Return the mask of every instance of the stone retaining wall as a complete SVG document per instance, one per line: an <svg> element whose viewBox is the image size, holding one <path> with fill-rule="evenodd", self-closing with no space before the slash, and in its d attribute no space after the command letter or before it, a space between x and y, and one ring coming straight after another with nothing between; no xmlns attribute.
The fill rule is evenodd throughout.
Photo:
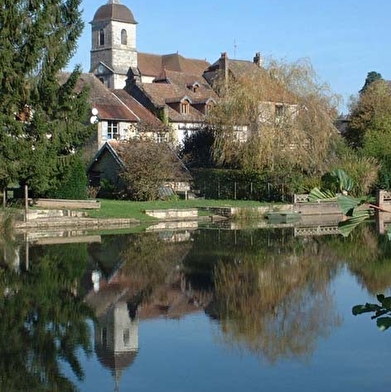
<svg viewBox="0 0 391 392"><path fill-rule="evenodd" d="M175 219L193 219L198 217L198 210L195 208L191 209L172 209L150 210L146 210L145 213L149 216L159 219L168 219L166 220Z"/></svg>
<svg viewBox="0 0 391 392"><path fill-rule="evenodd" d="M40 198L32 200L32 206L44 208L65 209L99 209L101 206L100 201L94 199L90 200L81 200L59 199L47 199Z"/></svg>

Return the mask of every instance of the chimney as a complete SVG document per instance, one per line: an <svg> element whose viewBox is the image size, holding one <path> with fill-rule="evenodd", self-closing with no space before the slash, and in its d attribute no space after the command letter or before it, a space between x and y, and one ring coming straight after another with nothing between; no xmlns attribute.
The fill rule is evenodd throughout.
<svg viewBox="0 0 391 392"><path fill-rule="evenodd" d="M227 53L226 52L222 52L224 53L221 53L220 64L220 70L222 71L224 79L224 84L226 89L228 86L229 67L229 62Z"/></svg>
<svg viewBox="0 0 391 392"><path fill-rule="evenodd" d="M254 59L253 57L253 61L258 67L262 67L263 65L263 58L261 56L260 52L257 52L255 55Z"/></svg>

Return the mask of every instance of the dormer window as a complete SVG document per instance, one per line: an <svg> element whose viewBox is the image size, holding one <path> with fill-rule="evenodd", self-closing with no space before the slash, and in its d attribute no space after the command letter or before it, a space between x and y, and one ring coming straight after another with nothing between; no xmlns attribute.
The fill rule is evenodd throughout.
<svg viewBox="0 0 391 392"><path fill-rule="evenodd" d="M186 101L182 101L180 105L180 110L181 114L189 114L190 109L189 106L190 108L189 102L185 100Z"/></svg>
<svg viewBox="0 0 391 392"><path fill-rule="evenodd" d="M213 106L213 104L211 103L207 103L205 106L205 115L209 114Z"/></svg>
<svg viewBox="0 0 391 392"><path fill-rule="evenodd" d="M197 92L200 86L201 85L197 82L196 82L192 84L190 84L187 86L191 91L196 92Z"/></svg>
<svg viewBox="0 0 391 392"><path fill-rule="evenodd" d="M99 32L99 45L102 46L105 44L105 38L104 29L101 29Z"/></svg>
<svg viewBox="0 0 391 392"><path fill-rule="evenodd" d="M122 29L121 32L121 44L123 45L127 45L127 31L124 29Z"/></svg>

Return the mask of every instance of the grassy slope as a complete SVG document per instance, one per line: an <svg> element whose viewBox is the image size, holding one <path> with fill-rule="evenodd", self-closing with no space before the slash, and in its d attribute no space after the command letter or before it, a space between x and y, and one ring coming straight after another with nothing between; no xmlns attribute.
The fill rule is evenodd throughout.
<svg viewBox="0 0 391 392"><path fill-rule="evenodd" d="M107 200L101 199L101 209L88 211L89 216L97 218L134 218L143 221L153 221L154 219L145 215L144 211L150 209L190 208L211 207L226 207L224 206L251 207L260 206L261 202L251 201L217 200L204 200L200 199L192 200L163 201L140 202L116 200Z"/></svg>

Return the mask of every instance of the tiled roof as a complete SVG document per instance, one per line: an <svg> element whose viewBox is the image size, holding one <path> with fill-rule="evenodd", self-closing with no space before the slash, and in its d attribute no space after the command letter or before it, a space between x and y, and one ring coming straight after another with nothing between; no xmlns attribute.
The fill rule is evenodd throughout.
<svg viewBox="0 0 391 392"><path fill-rule="evenodd" d="M157 78L155 83L145 83L138 86L151 101L155 107L162 107L168 104L168 115L170 120L176 122L202 122L204 119L204 115L193 107L191 106L188 114L181 114L172 107L174 103L178 103L185 99L189 99L190 103L195 104L205 103L210 100L217 101L218 97L207 82L201 75L178 72L165 69ZM198 86L194 92L192 86Z"/></svg>
<svg viewBox="0 0 391 392"><path fill-rule="evenodd" d="M244 60L234 60L226 58L225 59L228 63L228 67L229 75L236 80L247 77L258 77L267 86L264 90L268 92L265 100L272 102L276 102L295 103L295 98L292 93L291 93L269 75L267 71L253 62ZM221 57L204 72L204 77L211 83L222 75L223 60Z"/></svg>
<svg viewBox="0 0 391 392"><path fill-rule="evenodd" d="M157 127L162 126L162 122L147 109L129 94L124 90L113 90L114 94L123 102L124 102L127 107L141 120Z"/></svg>
<svg viewBox="0 0 391 392"><path fill-rule="evenodd" d="M200 75L211 65L206 60L192 59L186 58L177 53L164 55L160 55L138 52L138 66L142 75L152 76L156 77L161 74L162 70L165 69L172 71L182 72L190 74Z"/></svg>
<svg viewBox="0 0 391 392"><path fill-rule="evenodd" d="M105 120L113 120L131 122L135 122L144 121L157 126L162 124L159 119L158 119L149 111L123 90L110 90L96 77L91 73L82 73L75 88L80 91L84 85L88 85L90 90L89 100L91 105L97 109L99 118ZM64 83L71 73L61 73L59 76L60 83Z"/></svg>
<svg viewBox="0 0 391 392"><path fill-rule="evenodd" d="M124 153L130 144L128 144L133 142L129 141L123 141L111 140L105 144L95 158L99 157L106 147L110 151L116 159L119 159L120 164L123 165L123 160ZM172 155L172 158L174 161L177 160L181 163L182 167L180 172L176 173L176 177L172 179L166 179L169 180L184 181L188 181L192 179L191 175L187 168L180 159L177 155L175 151L169 147L169 145L165 143L160 143L160 149L166 150L167 154Z"/></svg>

